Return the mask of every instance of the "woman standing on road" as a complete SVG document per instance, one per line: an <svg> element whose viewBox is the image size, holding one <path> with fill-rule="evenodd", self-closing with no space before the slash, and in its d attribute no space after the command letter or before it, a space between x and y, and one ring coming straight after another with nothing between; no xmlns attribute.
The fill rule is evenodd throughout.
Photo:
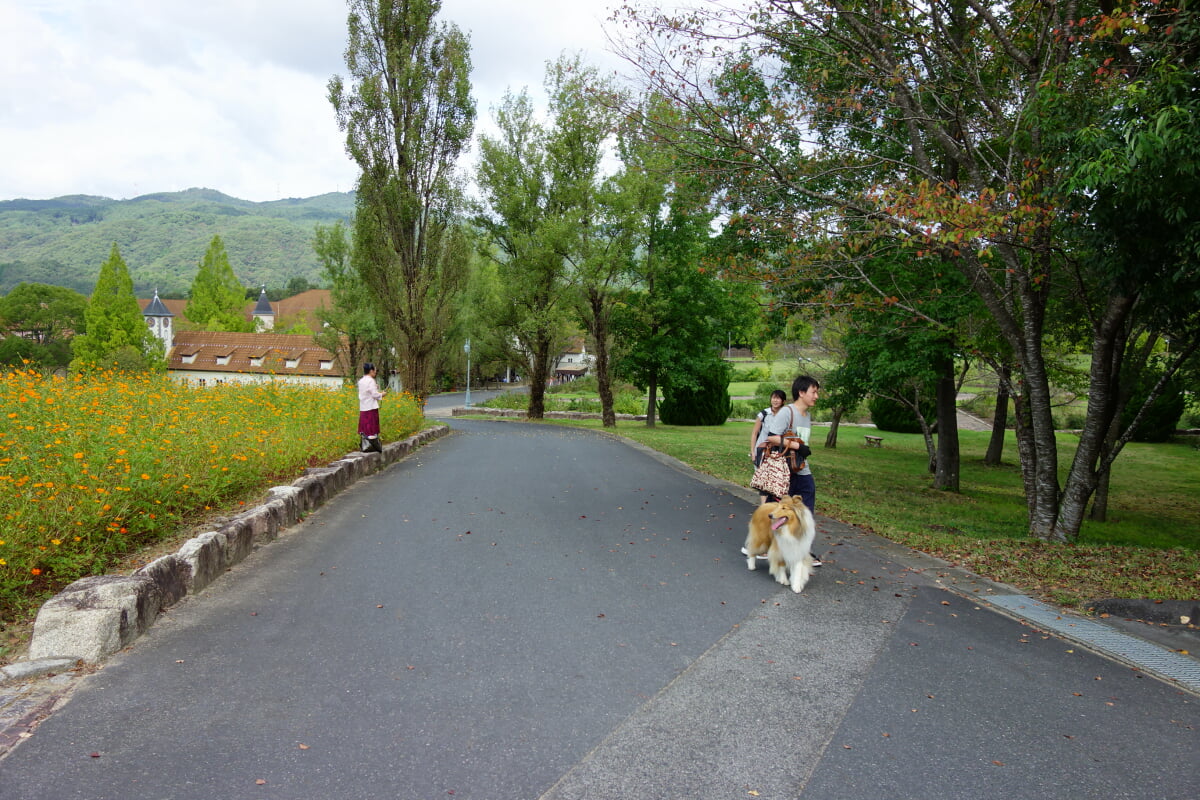
<svg viewBox="0 0 1200 800"><path fill-rule="evenodd" d="M381 451L381 446L379 439L380 430L379 411L379 400L386 394L379 389L375 379L377 370L373 363L368 362L363 365L364 376L358 381L358 393L360 413L358 428L362 442L362 451Z"/></svg>

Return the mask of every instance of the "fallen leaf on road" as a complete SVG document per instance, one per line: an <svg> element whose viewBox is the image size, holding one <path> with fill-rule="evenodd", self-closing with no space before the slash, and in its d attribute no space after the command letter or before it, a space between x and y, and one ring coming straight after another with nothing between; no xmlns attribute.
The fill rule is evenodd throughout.
<svg viewBox="0 0 1200 800"><path fill-rule="evenodd" d="M306 744L300 743L298 746L299 749L304 750L310 749L310 747Z"/></svg>

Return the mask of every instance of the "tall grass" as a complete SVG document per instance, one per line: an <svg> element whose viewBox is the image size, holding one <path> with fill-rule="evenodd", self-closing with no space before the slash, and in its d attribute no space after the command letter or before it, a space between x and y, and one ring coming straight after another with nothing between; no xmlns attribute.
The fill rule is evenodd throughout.
<svg viewBox="0 0 1200 800"><path fill-rule="evenodd" d="M33 371L14 370L0 375L0 618L10 619L76 578L102 572L128 553L175 533L184 522L234 507L279 481L290 481L306 466L325 463L355 448L357 405L355 392L275 382L188 388L163 376L108 373L88 378L45 377ZM388 398L380 412L386 438L402 438L421 428L422 408L410 397Z"/></svg>

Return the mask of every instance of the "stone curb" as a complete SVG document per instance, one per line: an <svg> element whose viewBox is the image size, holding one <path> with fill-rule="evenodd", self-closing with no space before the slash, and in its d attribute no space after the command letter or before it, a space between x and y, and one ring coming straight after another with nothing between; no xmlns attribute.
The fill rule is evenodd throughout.
<svg viewBox="0 0 1200 800"><path fill-rule="evenodd" d="M0 668L0 685L59 671L79 662L93 664L127 646L151 626L159 612L200 591L257 548L276 539L281 530L290 527L356 481L381 470L450 430L446 425L436 425L401 441L385 444L381 453L351 453L325 467L311 468L290 485L270 488L267 501L226 521L220 528L197 535L175 552L143 566L130 575L91 576L76 580L44 604L37 616L27 659Z"/></svg>

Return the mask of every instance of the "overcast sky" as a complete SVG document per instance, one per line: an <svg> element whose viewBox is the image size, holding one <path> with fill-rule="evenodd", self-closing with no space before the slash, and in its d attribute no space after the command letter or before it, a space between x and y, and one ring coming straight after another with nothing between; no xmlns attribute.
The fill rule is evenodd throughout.
<svg viewBox="0 0 1200 800"><path fill-rule="evenodd" d="M247 200L262 201L352 190L356 172L346 154L326 92L327 81L334 73L345 75L346 0L0 0L0 200L86 194L122 199L149 193L205 186ZM444 0L440 19L455 23L471 37L474 87L480 125L509 86L515 91L527 86L540 103L545 64L564 51L582 51L588 61L609 72L624 63L608 52L603 26L617 0Z"/></svg>

